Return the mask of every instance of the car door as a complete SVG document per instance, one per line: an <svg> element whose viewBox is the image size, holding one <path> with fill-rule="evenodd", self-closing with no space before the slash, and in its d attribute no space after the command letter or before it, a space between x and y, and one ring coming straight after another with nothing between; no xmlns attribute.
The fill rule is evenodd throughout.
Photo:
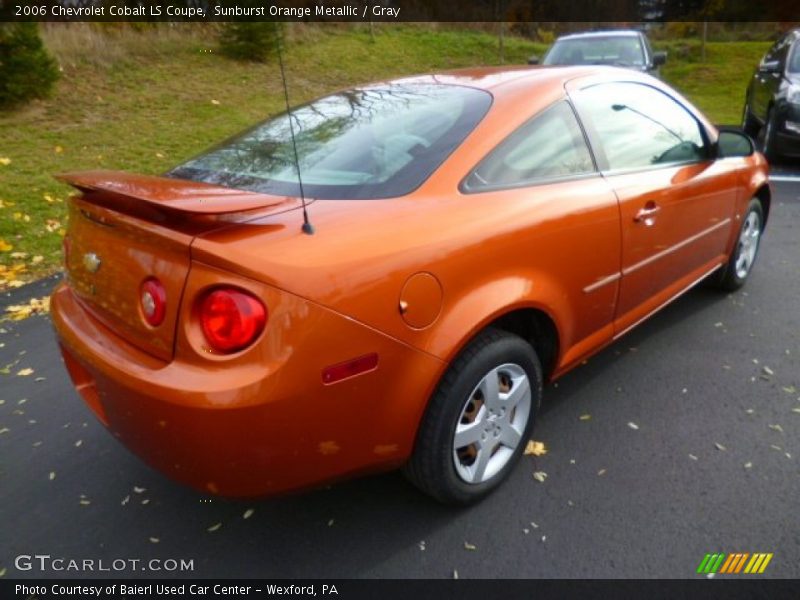
<svg viewBox="0 0 800 600"><path fill-rule="evenodd" d="M785 36L774 44L772 48L766 53L758 67L753 79L752 100L753 113L762 121L766 120L767 114L780 85L786 57L791 40L789 36Z"/></svg>
<svg viewBox="0 0 800 600"><path fill-rule="evenodd" d="M474 196L472 204L477 208L483 206L507 219L512 215L516 233L507 243L498 235L483 254L494 253L495 271L482 274L476 263L471 264L470 279L473 285L484 275L495 277L497 272L525 274L525 287L530 286L530 294L545 306L557 307L561 330L561 366L567 366L612 337L614 311L618 291L620 255L619 213L615 194L597 170L584 135L570 104L563 99L535 115L502 142L478 164L462 183L462 191Z"/></svg>
<svg viewBox="0 0 800 600"><path fill-rule="evenodd" d="M677 294L724 262L725 252L731 229L737 190L736 166L712 160L707 134L700 123L688 109L666 92L641 82L611 82L591 85L569 91L587 131L601 172L616 193L619 203L622 242L620 287L615 316L615 335L620 335Z"/></svg>

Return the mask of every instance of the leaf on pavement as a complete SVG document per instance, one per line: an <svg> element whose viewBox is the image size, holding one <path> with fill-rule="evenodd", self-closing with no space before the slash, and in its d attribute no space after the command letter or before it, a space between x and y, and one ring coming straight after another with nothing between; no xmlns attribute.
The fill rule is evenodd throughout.
<svg viewBox="0 0 800 600"><path fill-rule="evenodd" d="M255 512L254 509L250 508L245 511L243 515L243 519L249 519L254 513Z"/></svg>
<svg viewBox="0 0 800 600"><path fill-rule="evenodd" d="M475 545L465 541L464 544L464 548L469 551L473 551L477 550L477 546L475 546Z"/></svg>
<svg viewBox="0 0 800 600"><path fill-rule="evenodd" d="M726 451L727 449L725 446L717 442L715 445L716 448L721 451Z"/></svg>
<svg viewBox="0 0 800 600"><path fill-rule="evenodd" d="M160 542L160 539L156 537L150 537L149 540L151 543L156 544Z"/></svg>
<svg viewBox="0 0 800 600"><path fill-rule="evenodd" d="M533 473L533 478L538 481L542 483L544 482L547 477L547 473L546 473L542 471L538 471Z"/></svg>
<svg viewBox="0 0 800 600"><path fill-rule="evenodd" d="M541 456L547 453L547 450L543 442L536 441L530 440L525 447L524 454L527 455Z"/></svg>
<svg viewBox="0 0 800 600"><path fill-rule="evenodd" d="M590 414L582 414L584 415L580 415L579 420L584 421L588 421L592 418Z"/></svg>
<svg viewBox="0 0 800 600"><path fill-rule="evenodd" d="M35 371L31 368L24 368L17 372L17 376L30 376Z"/></svg>
<svg viewBox="0 0 800 600"><path fill-rule="evenodd" d="M223 523L219 522L207 528L208 533L209 532L215 532L221 528L222 524Z"/></svg>
<svg viewBox="0 0 800 600"><path fill-rule="evenodd" d="M639 427L636 423L632 422L628 422L627 424L629 428L633 429L634 430L638 430L639 428Z"/></svg>
<svg viewBox="0 0 800 600"><path fill-rule="evenodd" d="M602 476L607 472L605 468L601 469L597 472L598 477L599 476Z"/></svg>
<svg viewBox="0 0 800 600"><path fill-rule="evenodd" d="M52 481L55 479L56 475L55 471L51 471L49 474L49 480Z"/></svg>
<svg viewBox="0 0 800 600"><path fill-rule="evenodd" d="M780 433L783 433L783 429L782 429L781 425L777 424L770 424L767 426L771 429Z"/></svg>
<svg viewBox="0 0 800 600"><path fill-rule="evenodd" d="M147 488L135 486L133 488L134 493L141 494L145 492Z"/></svg>

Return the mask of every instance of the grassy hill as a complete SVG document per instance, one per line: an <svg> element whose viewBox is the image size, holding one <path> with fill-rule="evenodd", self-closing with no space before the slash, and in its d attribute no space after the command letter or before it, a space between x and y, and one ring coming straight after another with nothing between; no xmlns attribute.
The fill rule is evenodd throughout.
<svg viewBox="0 0 800 600"><path fill-rule="evenodd" d="M107 31L81 24L48 26L42 37L61 65L62 77L52 98L0 116L0 289L57 269L64 226L64 200L70 189L52 180L52 174L70 170L109 168L156 174L270 114L283 110L283 97L277 65L238 64L219 55L209 26L178 25L140 32L111 28ZM292 104L353 84L432 70L499 63L497 37L486 33L433 26L376 26L374 40L365 29L295 25L290 29L285 58ZM710 43L707 63L698 63L698 46L675 41L664 46L671 54L663 75L718 122L738 122L746 81L768 43ZM505 64L524 63L531 53L543 54L545 46L509 36L505 38Z"/></svg>

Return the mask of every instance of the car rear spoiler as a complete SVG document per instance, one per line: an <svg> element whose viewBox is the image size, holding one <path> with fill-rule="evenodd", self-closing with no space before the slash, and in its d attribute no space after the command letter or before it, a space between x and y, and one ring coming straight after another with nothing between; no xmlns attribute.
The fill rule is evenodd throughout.
<svg viewBox="0 0 800 600"><path fill-rule="evenodd" d="M240 190L194 181L136 174L119 171L105 170L96 170L59 174L54 177L89 195L98 191L103 195L129 202L131 199L145 203L153 208L170 212L201 216L226 215L268 209L269 213L281 212L300 206L300 200L292 197L283 197Z"/></svg>

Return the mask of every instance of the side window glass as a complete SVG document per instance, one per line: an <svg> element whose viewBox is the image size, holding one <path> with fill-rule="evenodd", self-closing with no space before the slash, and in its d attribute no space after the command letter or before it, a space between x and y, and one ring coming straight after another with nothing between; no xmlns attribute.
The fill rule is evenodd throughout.
<svg viewBox="0 0 800 600"><path fill-rule="evenodd" d="M576 118L570 106L565 102L560 102L535 117L512 134L485 158L465 181L466 191L477 191L494 188L515 187L547 180L591 173L595 171L591 156Z"/></svg>
<svg viewBox="0 0 800 600"><path fill-rule="evenodd" d="M610 83L596 85L580 91L575 97L579 114L592 125L608 164L610 170L634 169L654 166L701 161L707 157L707 151L699 123L684 107L670 97L652 87L635 83Z"/></svg>

